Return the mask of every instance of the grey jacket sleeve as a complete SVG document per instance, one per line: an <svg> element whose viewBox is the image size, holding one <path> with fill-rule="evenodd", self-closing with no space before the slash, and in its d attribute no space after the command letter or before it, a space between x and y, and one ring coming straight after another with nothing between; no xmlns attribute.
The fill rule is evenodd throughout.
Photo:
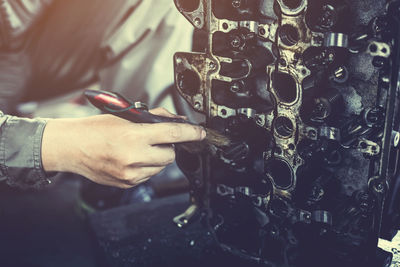
<svg viewBox="0 0 400 267"><path fill-rule="evenodd" d="M51 183L43 169L41 157L41 147L43 132L46 124L46 120L40 119L26 119L5 115L0 111L0 177L4 180L11 186L18 187L23 189L30 188L40 188L49 183Z"/></svg>

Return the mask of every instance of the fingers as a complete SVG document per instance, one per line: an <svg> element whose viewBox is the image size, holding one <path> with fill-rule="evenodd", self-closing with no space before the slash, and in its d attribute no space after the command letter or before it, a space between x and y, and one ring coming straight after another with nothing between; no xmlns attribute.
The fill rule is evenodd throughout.
<svg viewBox="0 0 400 267"><path fill-rule="evenodd" d="M110 181L113 186L124 188L129 188L135 186L148 180L148 179L162 171L168 164L172 163L175 159L175 152L172 146L150 146L142 150L143 153L140 156L141 159L140 163L136 163L122 167L116 170L114 163L107 167L114 169L105 170L107 171L104 173L111 173L114 181Z"/></svg>
<svg viewBox="0 0 400 267"><path fill-rule="evenodd" d="M186 142L199 141L203 140L206 136L206 132L202 127L189 124L177 123L161 123L157 124L148 125L149 129L149 133L147 137L148 139L148 143L152 145L165 144L170 144Z"/></svg>
<svg viewBox="0 0 400 267"><path fill-rule="evenodd" d="M156 108L149 111L149 112L155 115L167 117L172 118L179 118L186 119L186 117L185 116L181 116L174 114L170 112L164 108Z"/></svg>
<svg viewBox="0 0 400 267"><path fill-rule="evenodd" d="M165 167L165 166L161 167L151 167L133 168L130 170L124 180L125 180L127 184L136 185L144 182L151 178L153 176L161 172Z"/></svg>
<svg viewBox="0 0 400 267"><path fill-rule="evenodd" d="M115 183L116 186L124 188L129 188L135 186L136 186L149 180L151 177L156 175L162 171L165 167L165 166L161 167L150 167L130 168L129 170L125 171L124 177L119 177L118 182Z"/></svg>
<svg viewBox="0 0 400 267"><path fill-rule="evenodd" d="M160 167L168 165L174 162L175 160L175 152L174 148L170 145L158 146L160 145L156 146L150 146L145 150L141 156L141 161L137 164L133 164L133 166L144 167Z"/></svg>
<svg viewBox="0 0 400 267"><path fill-rule="evenodd" d="M175 161L175 152L171 144L184 142L199 141L205 138L206 133L202 127L183 123L161 123L151 124L131 123L125 120L109 115L103 115L71 122L64 128L66 132L72 129L78 129L67 135L65 140L69 141L71 136L77 136L81 140L79 144L63 142L67 144L65 151L70 151L65 158L73 158L77 159L69 162L68 167L64 167L59 171L68 171L80 174L97 183L125 188L131 187L141 183L160 172L167 165ZM170 117L178 117L162 109L157 109L152 111L155 115ZM62 121L61 126L68 122Z"/></svg>
<svg viewBox="0 0 400 267"><path fill-rule="evenodd" d="M124 189L128 189L136 186L149 180L152 177L146 177L139 179L117 180L114 178L115 179L108 181L110 182L103 183L104 185L121 188Z"/></svg>

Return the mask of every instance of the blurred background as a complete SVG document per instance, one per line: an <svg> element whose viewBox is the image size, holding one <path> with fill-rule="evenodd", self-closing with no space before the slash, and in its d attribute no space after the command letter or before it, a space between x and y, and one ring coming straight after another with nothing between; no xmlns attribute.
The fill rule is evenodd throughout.
<svg viewBox="0 0 400 267"><path fill-rule="evenodd" d="M64 118L84 117L100 113L81 96L84 89L99 89L118 92L131 99L145 102L151 107L162 106L175 113L190 115L180 96L175 94L172 55L178 51L190 51L192 47L193 28L177 11L172 0L115 0L111 1L97 0L27 0L23 1L9 0L1 3L2 28L6 30L1 42L0 59L0 108L4 113L23 117ZM145 184L130 190L123 190L97 186L81 177L70 174L60 174L54 180L52 185L42 191L21 191L9 187L4 183L0 184L0 266L98 266L99 251L87 219L88 214L132 203L148 202L152 199L187 191L188 183L175 164L162 173Z"/></svg>

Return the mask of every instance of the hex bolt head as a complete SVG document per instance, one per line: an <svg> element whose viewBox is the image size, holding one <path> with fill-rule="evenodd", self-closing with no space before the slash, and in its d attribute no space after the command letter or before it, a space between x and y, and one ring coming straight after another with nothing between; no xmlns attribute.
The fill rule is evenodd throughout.
<svg viewBox="0 0 400 267"><path fill-rule="evenodd" d="M397 131L393 131L392 134L392 143L395 148L399 148L400 142L400 133Z"/></svg>
<svg viewBox="0 0 400 267"><path fill-rule="evenodd" d="M211 61L209 64L209 68L210 70L214 70L216 68L216 64L215 63Z"/></svg>
<svg viewBox="0 0 400 267"><path fill-rule="evenodd" d="M232 2L232 6L235 8L240 8L240 7L242 3L242 1L240 0L233 0Z"/></svg>

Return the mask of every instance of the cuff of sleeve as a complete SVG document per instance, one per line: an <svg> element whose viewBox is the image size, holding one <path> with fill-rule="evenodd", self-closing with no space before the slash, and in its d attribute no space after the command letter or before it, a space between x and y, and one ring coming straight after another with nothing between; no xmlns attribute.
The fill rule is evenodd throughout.
<svg viewBox="0 0 400 267"><path fill-rule="evenodd" d="M41 149L43 133L46 125L47 120L39 119L32 120L30 119L23 119L15 117L8 117L1 127L0 150L0 163L2 175L6 177L7 183L11 186L18 187L24 189L33 188L38 189L51 183L43 168L41 157Z"/></svg>

